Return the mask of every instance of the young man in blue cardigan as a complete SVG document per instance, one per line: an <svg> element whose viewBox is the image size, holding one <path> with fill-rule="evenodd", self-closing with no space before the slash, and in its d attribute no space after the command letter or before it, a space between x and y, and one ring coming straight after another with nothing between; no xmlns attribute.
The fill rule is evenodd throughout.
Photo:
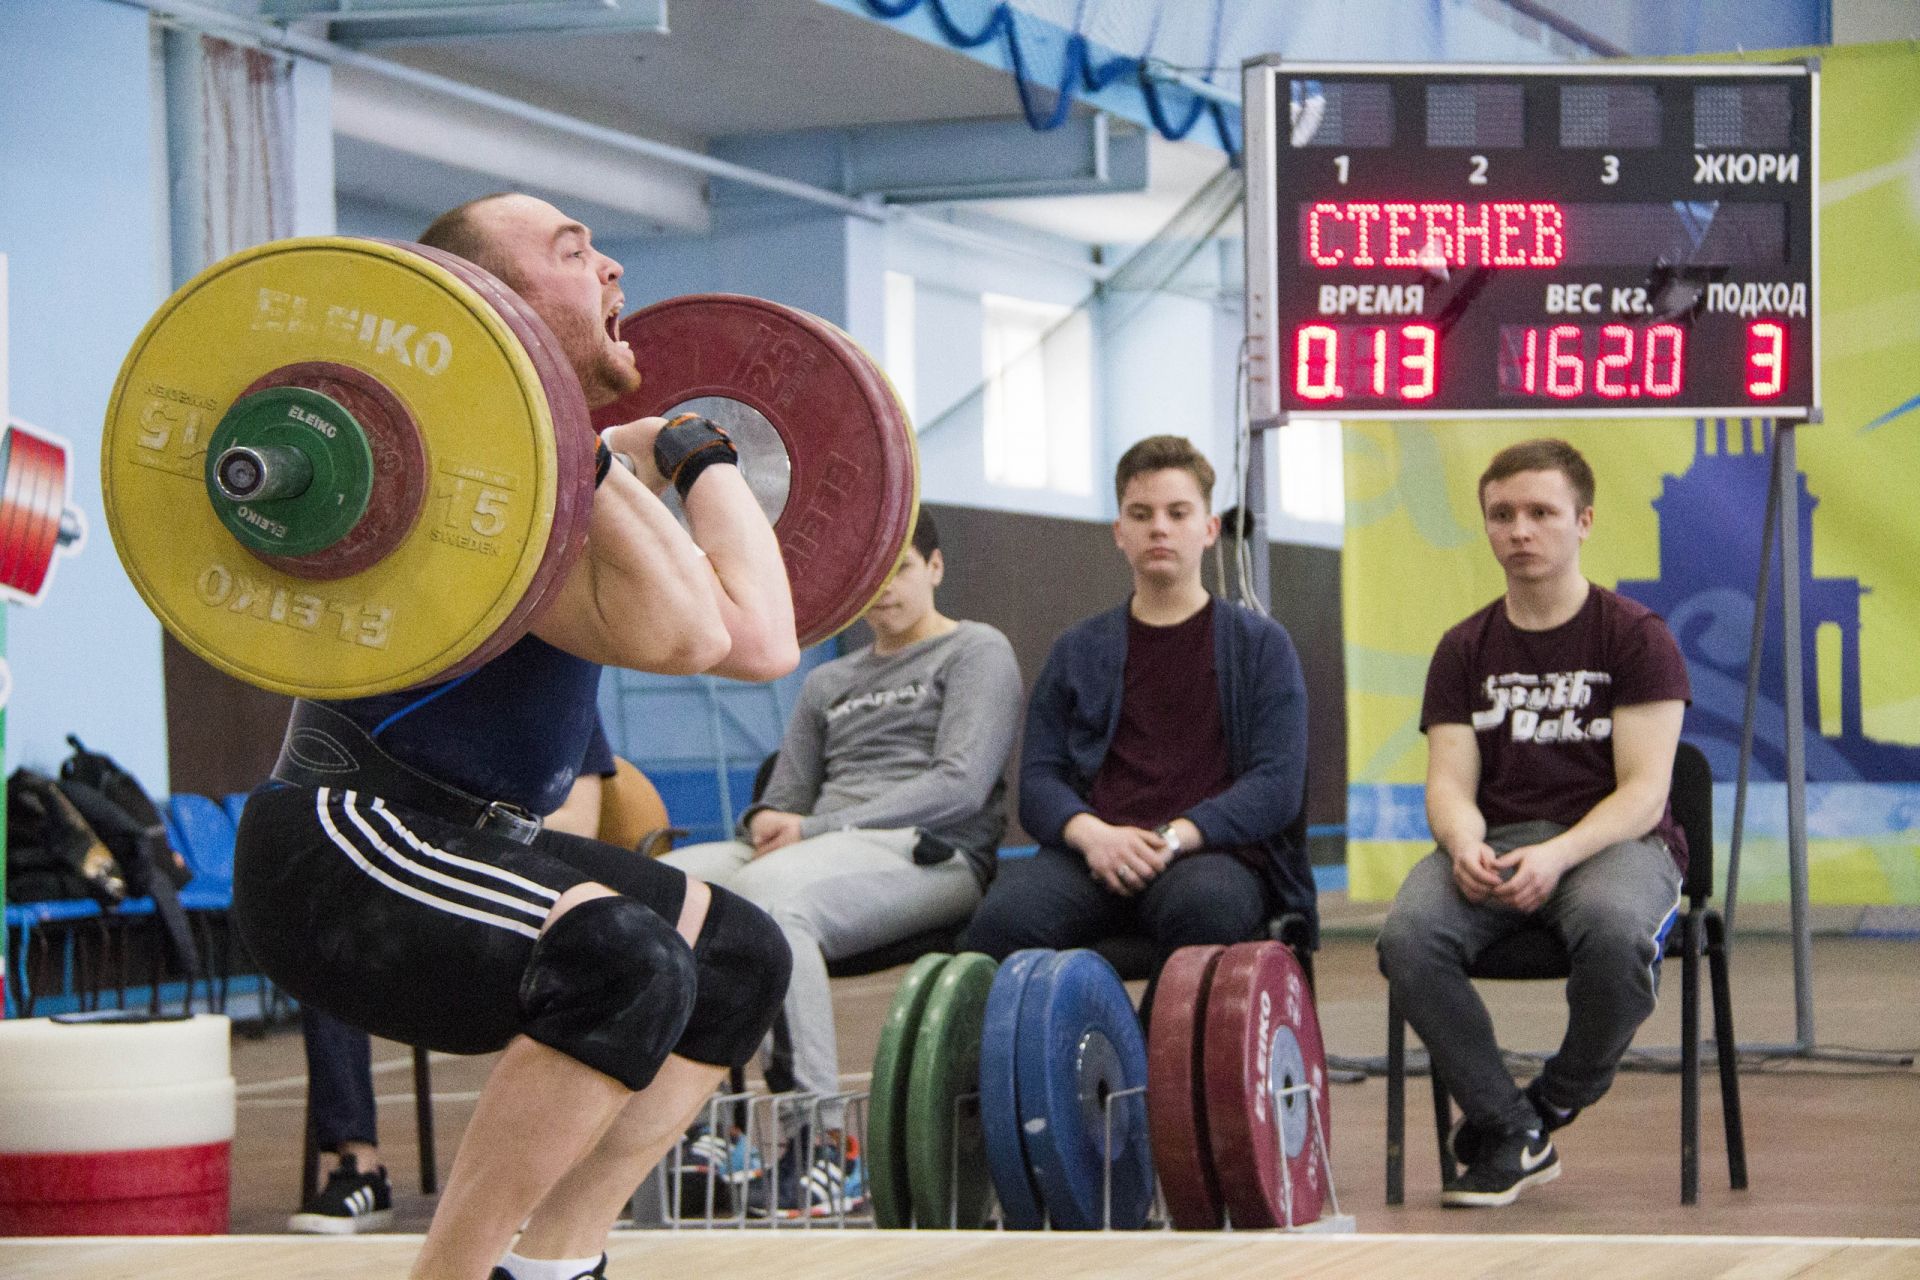
<svg viewBox="0 0 1920 1280"><path fill-rule="evenodd" d="M1130 447L1117 464L1115 542L1133 570L1134 590L1127 603L1073 626L1055 642L1030 698L1020 773L1020 822L1041 847L1033 858L1004 864L967 930L963 945L999 958L1024 947L1074 948L1119 933L1145 933L1166 953L1184 945L1237 942L1264 936L1264 923L1278 911L1298 912L1317 926L1314 888L1305 852L1283 837L1304 802L1307 729L1306 692L1296 652L1286 630L1271 618L1210 595L1202 583L1203 555L1219 536L1220 520L1209 511L1214 469L1184 437L1155 436Z"/></svg>

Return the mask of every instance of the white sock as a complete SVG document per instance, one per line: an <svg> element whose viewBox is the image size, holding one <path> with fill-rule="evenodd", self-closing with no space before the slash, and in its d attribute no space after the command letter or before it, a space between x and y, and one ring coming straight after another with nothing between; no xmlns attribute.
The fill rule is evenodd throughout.
<svg viewBox="0 0 1920 1280"><path fill-rule="evenodd" d="M529 1259L509 1250L499 1264L516 1280L573 1280L593 1274L601 1264L604 1254L581 1259L561 1260Z"/></svg>

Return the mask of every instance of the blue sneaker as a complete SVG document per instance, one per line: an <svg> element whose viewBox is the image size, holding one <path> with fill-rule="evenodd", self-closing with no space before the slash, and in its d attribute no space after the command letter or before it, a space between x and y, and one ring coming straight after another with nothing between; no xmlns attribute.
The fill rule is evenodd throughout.
<svg viewBox="0 0 1920 1280"><path fill-rule="evenodd" d="M665 1161L669 1178L678 1171L680 1216L684 1218L731 1217L738 1211L738 1197L761 1174L759 1155L738 1139L709 1132L704 1125L696 1125L683 1139L677 1153L670 1154Z"/></svg>
<svg viewBox="0 0 1920 1280"><path fill-rule="evenodd" d="M748 1213L759 1218L772 1214L785 1219L805 1217L818 1218L849 1216L863 1212L867 1202L863 1168L856 1142L848 1136L844 1152L840 1143L829 1139L813 1146L811 1163L801 1171L797 1154L802 1144L793 1142L784 1147L773 1177L759 1179L748 1192Z"/></svg>

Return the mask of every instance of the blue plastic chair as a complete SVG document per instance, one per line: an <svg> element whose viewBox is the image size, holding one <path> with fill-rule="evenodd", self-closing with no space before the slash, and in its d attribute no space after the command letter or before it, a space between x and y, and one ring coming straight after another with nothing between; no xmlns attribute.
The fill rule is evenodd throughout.
<svg viewBox="0 0 1920 1280"><path fill-rule="evenodd" d="M235 819L222 803L204 795L184 793L170 797L165 807L169 836L192 870L192 878L178 895L195 926L196 937L208 959L209 1004L217 1012L225 1010L232 965L232 932L226 916L231 908L235 833ZM215 947L216 920L223 944Z"/></svg>
<svg viewBox="0 0 1920 1280"><path fill-rule="evenodd" d="M210 797L189 793L172 796L167 803L170 838L177 839L176 849L184 856L194 876L180 893L182 905L189 910L225 912L231 905L235 828L235 821L227 809Z"/></svg>
<svg viewBox="0 0 1920 1280"><path fill-rule="evenodd" d="M108 910L89 898L9 903L4 911L5 927L14 936L5 956L9 973L5 1003L8 1016L32 1017L41 994L34 990L31 978L33 945L52 946L48 936L57 930L62 936L61 994L71 996L80 1010L98 1009L106 985L106 973L114 948L114 926L155 914L152 898L131 898ZM125 928L120 929L119 979L113 985L116 1007L124 1008L129 979ZM92 952L75 944L80 925L93 922L99 936L97 949Z"/></svg>

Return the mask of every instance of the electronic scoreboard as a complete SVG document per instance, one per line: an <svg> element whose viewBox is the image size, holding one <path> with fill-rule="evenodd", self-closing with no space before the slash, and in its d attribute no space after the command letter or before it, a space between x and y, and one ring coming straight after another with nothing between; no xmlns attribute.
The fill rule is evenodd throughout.
<svg viewBox="0 0 1920 1280"><path fill-rule="evenodd" d="M1256 422L1289 418L1731 415L1806 418L1818 413L1816 71L1806 66L1421 66L1290 64L1269 58L1245 66L1249 383Z"/></svg>

